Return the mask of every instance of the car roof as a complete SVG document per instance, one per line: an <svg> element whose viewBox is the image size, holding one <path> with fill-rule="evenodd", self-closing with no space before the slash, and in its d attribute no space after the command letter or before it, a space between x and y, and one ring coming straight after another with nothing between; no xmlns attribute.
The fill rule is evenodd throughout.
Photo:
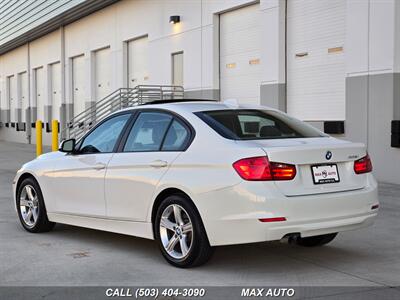
<svg viewBox="0 0 400 300"><path fill-rule="evenodd" d="M272 110L276 111L276 109L270 107L250 104L245 104L239 103L235 100L227 100L222 102L220 101L198 99L200 100L192 99L178 99L180 100L168 101L157 101L124 109L125 110L132 110L148 108L161 109L165 109L173 111L192 112L219 110L246 109L253 109Z"/></svg>

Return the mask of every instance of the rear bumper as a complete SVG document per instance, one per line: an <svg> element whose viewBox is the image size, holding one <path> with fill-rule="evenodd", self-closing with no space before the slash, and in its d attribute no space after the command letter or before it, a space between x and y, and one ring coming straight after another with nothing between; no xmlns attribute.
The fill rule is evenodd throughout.
<svg viewBox="0 0 400 300"><path fill-rule="evenodd" d="M377 214L376 212L368 214L356 216L341 218L342 219L336 218L331 220L327 220L303 222L297 224L295 223L287 222L287 224L282 224L275 227L271 227L267 229L266 234L266 240L275 240L280 239L286 235L292 233L300 233L301 237L320 235L325 234L345 231L357 229L365 227L372 225Z"/></svg>
<svg viewBox="0 0 400 300"><path fill-rule="evenodd" d="M268 184L257 182L244 182L234 187L202 194L195 201L201 215L210 242L212 246L279 240L288 234L298 233L303 237L353 230L371 225L377 214L377 209L371 208L378 203L377 184L373 176L369 174L367 186L362 189L351 191L306 196L286 197L278 190L274 184ZM286 221L263 223L258 219L284 217Z"/></svg>

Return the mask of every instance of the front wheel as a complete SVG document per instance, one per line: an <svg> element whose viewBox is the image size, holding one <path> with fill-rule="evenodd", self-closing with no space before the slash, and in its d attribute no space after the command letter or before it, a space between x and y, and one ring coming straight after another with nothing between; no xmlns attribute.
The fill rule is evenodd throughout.
<svg viewBox="0 0 400 300"><path fill-rule="evenodd" d="M315 236L307 237L302 238L300 237L296 239L296 244L302 246L308 247L312 247L321 246L327 244L333 240L337 235L339 233L331 233L333 234L328 234Z"/></svg>
<svg viewBox="0 0 400 300"><path fill-rule="evenodd" d="M27 231L33 233L46 232L52 230L55 224L55 223L48 221L47 214L41 190L37 182L32 178L26 178L20 185L17 192L16 205L18 213L19 218L22 225Z"/></svg>
<svg viewBox="0 0 400 300"><path fill-rule="evenodd" d="M213 249L210 245L201 220L199 214L188 199L182 195L172 195L165 199L158 208L155 220L155 235L160 247L162 254L167 261L174 266L184 268L198 266L207 262L213 253Z"/></svg>

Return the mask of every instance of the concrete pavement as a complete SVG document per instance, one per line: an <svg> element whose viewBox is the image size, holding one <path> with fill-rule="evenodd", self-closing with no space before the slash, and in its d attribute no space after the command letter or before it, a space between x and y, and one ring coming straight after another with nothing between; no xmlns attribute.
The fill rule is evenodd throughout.
<svg viewBox="0 0 400 300"><path fill-rule="evenodd" d="M360 230L342 233L329 245L318 248L303 248L276 242L223 247L217 248L214 256L208 264L198 268L185 270L174 268L167 264L162 257L155 242L133 237L58 224L52 232L40 234L30 234L21 227L13 206L11 191L11 183L17 169L25 162L34 158L34 146L0 141L0 286L45 285L59 286L96 285L118 286L131 285L142 285L147 286L158 285L213 286L217 285L250 286L332 286L371 287L370 293L376 288L400 287L400 186L381 183L379 192L381 204L379 216L374 226ZM390 288L390 292L400 298L400 290ZM368 296L363 292L357 295Z"/></svg>

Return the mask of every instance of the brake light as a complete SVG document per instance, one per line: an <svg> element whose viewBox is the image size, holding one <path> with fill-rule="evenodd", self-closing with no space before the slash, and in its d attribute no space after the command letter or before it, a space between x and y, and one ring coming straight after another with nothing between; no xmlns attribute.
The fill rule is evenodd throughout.
<svg viewBox="0 0 400 300"><path fill-rule="evenodd" d="M243 179L251 181L261 181L284 180L291 180L295 177L296 173L296 167L293 165L281 163L274 162L270 162L267 156L263 156L261 157L255 157L242 159L234 163L233 166L236 171Z"/></svg>
<svg viewBox="0 0 400 300"><path fill-rule="evenodd" d="M372 163L370 158L368 154L366 156L354 162L354 170L356 174L362 174L367 173L372 171Z"/></svg>

